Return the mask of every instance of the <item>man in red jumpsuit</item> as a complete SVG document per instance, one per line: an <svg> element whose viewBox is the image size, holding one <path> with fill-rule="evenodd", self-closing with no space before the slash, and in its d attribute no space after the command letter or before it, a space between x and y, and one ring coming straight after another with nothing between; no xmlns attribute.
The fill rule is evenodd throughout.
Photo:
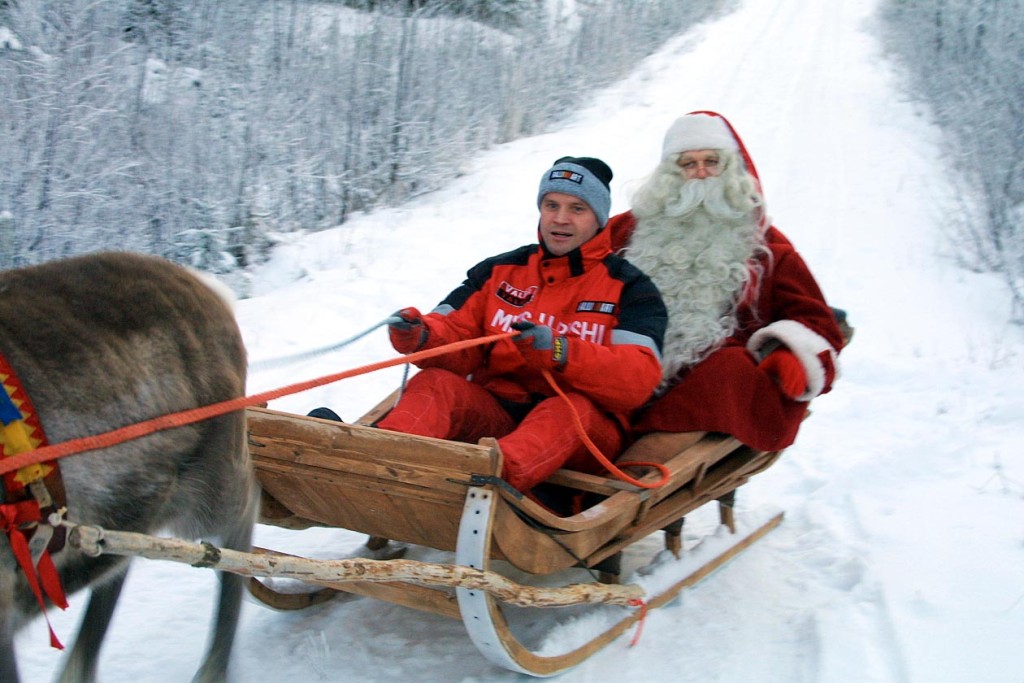
<svg viewBox="0 0 1024 683"><path fill-rule="evenodd" d="M401 320L388 327L394 349L406 353L511 330L521 331L517 337L422 361L396 406L376 425L381 429L474 443L482 437L496 437L504 457L503 478L525 493L563 466L596 473L603 470L574 427L573 410L581 417L585 431L606 457L614 458L622 447L629 416L652 396L661 379L660 350L666 323L666 308L650 279L625 260L612 254L609 232L605 228L609 215L611 169L597 158L562 157L542 177L537 197L540 213L538 242L485 260L468 271L468 278L428 315L410 307L397 312ZM556 382L568 399L558 396L549 381Z"/></svg>
<svg viewBox="0 0 1024 683"><path fill-rule="evenodd" d="M665 135L661 160L652 175L634 192L631 211L613 217L608 224L615 247L655 282L668 308L669 318L663 349L663 380L656 399L635 418L637 433L709 431L726 433L759 450L778 450L792 443L811 399L830 390L837 373L837 356L843 342L836 319L802 257L778 229L769 225L757 172L740 138L725 118L713 112L695 112L676 119Z"/></svg>

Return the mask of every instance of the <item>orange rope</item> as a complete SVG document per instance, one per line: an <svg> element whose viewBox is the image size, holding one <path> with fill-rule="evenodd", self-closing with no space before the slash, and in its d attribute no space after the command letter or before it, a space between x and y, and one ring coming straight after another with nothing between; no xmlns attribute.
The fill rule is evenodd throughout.
<svg viewBox="0 0 1024 683"><path fill-rule="evenodd" d="M245 397L241 397L161 416L96 435L83 437L41 447L31 451L0 459L0 475L31 465L80 453L108 447L160 431L190 424L279 398L381 369L425 359L490 343L517 335L517 331L461 341L362 366L345 371Z"/></svg>
<svg viewBox="0 0 1024 683"><path fill-rule="evenodd" d="M549 371L545 369L541 372L552 388L567 404L578 434L582 439L590 452L607 470L623 481L642 488L652 489L665 485L671 476L667 467L660 463L648 462L622 462L621 466L642 466L656 468L662 473L662 478L656 482L646 483L632 477L621 470L605 456L587 434L581 418L569 399L558 385Z"/></svg>

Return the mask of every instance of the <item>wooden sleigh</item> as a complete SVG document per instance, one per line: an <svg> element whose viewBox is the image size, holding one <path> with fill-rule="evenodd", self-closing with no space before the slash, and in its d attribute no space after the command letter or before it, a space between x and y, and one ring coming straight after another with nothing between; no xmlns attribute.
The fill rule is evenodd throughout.
<svg viewBox="0 0 1024 683"><path fill-rule="evenodd" d="M454 552L456 565L488 571L509 565L530 575L546 576L576 567L590 568L604 581L615 581L622 551L656 531L664 530L666 547L679 557L683 517L705 504L717 501L722 523L735 533L732 503L736 489L775 462L781 453L756 451L727 436L713 433L653 434L641 438L621 459L663 462L671 476L666 484L650 490L613 479L560 469L546 485L584 499L588 505L579 513L563 517L513 490L499 478L503 457L494 439L468 444L390 432L368 426L391 404L387 401L353 425L259 408L248 409L249 446L264 492L260 522L290 529L324 526L367 533L369 549L380 550L389 540ZM561 655L543 656L529 650L513 634L500 601L487 591L463 587L441 588L407 582L357 581L315 581L320 591L298 595L278 593L254 577L249 583L252 594L274 608L293 609L318 602L341 590L463 620L474 644L489 660L505 668L537 676L552 676L581 662L635 624L644 610L626 607L622 619L584 645ZM646 608L660 607L778 524L783 516L779 512L744 534L735 534L720 552L662 593L645 597ZM658 481L663 473L650 471L640 481Z"/></svg>

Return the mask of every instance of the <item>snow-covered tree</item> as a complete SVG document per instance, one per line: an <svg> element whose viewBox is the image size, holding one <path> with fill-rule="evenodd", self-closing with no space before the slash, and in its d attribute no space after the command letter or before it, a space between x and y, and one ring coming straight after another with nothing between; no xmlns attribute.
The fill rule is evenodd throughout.
<svg viewBox="0 0 1024 683"><path fill-rule="evenodd" d="M1024 125L1024 23L1024 0L888 0L882 13L887 43L907 67L911 82L926 101L945 134L948 147L946 172L954 175L964 186L964 209L960 216L951 217L958 254L967 267L1001 273L1014 297L1013 319L1024 324Z"/></svg>
<svg viewBox="0 0 1024 683"><path fill-rule="evenodd" d="M544 130L597 88L613 81L672 35L723 7L723 0L576 0L571 23L558 19L565 0L425 0L421 2L357 2L359 9L305 0L20 0L5 7L0 32L0 151L0 268L104 248L125 248L150 252L224 272L261 259L276 233L336 226L353 212L406 200L456 177L466 159L487 146Z"/></svg>

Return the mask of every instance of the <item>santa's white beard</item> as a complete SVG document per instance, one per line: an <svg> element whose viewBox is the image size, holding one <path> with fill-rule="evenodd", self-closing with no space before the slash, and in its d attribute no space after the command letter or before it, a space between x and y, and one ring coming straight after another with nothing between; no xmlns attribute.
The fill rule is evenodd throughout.
<svg viewBox="0 0 1024 683"><path fill-rule="evenodd" d="M709 218L730 222L745 221L746 213L732 208L726 198L726 180L720 177L709 177L680 183L674 195L670 193L663 201L661 212L668 218L688 219L703 214Z"/></svg>
<svg viewBox="0 0 1024 683"><path fill-rule="evenodd" d="M647 274L659 288L667 308L669 317L663 349L663 385L669 383L680 369L694 365L713 351L737 329L737 305L756 274L751 257L765 246L757 220L746 206L744 212L733 208L725 198L726 181L718 177L684 182L663 183L660 201L649 196L633 209L639 222L624 255Z"/></svg>

